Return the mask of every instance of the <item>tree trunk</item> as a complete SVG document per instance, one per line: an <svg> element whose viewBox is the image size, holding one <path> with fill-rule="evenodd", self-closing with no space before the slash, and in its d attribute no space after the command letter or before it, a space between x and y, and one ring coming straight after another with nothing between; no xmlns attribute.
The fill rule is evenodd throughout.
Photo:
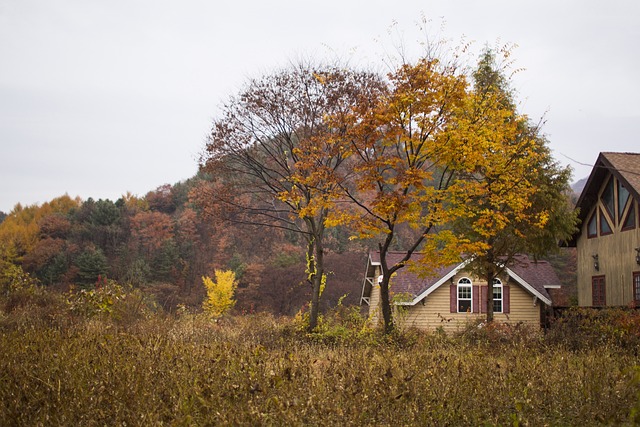
<svg viewBox="0 0 640 427"><path fill-rule="evenodd" d="M383 278L380 287L380 302L383 319L384 329L384 333L387 334L391 333L393 330L393 322L389 291L389 279L388 275L383 274Z"/></svg>
<svg viewBox="0 0 640 427"><path fill-rule="evenodd" d="M493 282L496 276L496 259L493 247L494 243L494 239L490 238L487 242L490 248L487 253L484 259L484 264L487 282L487 294L485 303L486 305L486 319L487 323L493 322L494 318L493 301Z"/></svg>
<svg viewBox="0 0 640 427"><path fill-rule="evenodd" d="M309 320L308 331L311 332L317 327L319 312L319 302L321 294L323 278L324 278L324 260L323 247L320 239L314 239L315 254L315 258L313 263L312 292Z"/></svg>
<svg viewBox="0 0 640 427"><path fill-rule="evenodd" d="M487 286L488 286L485 304L486 304L486 320L489 324L489 322L493 322L494 318L493 295L493 282L495 278L495 274L491 270L487 275Z"/></svg>

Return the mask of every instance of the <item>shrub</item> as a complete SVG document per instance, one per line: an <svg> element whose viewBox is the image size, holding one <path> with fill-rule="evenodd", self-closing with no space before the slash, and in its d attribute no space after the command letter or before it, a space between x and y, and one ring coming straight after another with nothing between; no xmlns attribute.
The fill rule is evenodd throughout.
<svg viewBox="0 0 640 427"><path fill-rule="evenodd" d="M614 345L618 347L636 351L640 349L640 311L632 309L619 307L598 309L579 307L572 307L562 313L560 317L554 319L545 337L550 344L563 345L573 350L578 350L588 348L594 348L605 345Z"/></svg>
<svg viewBox="0 0 640 427"><path fill-rule="evenodd" d="M429 333L415 330L397 331L389 337L367 328L354 307L339 306L325 314L320 328L313 335L297 330L296 320L262 313L244 316L225 316L213 323L207 314L180 307L174 316L154 311L134 323L135 327L122 330L113 320L121 305L134 292L109 281L91 294L74 293L87 310L69 317L72 324L67 329L43 322L36 325L19 320L28 312L20 306L0 315L0 425L625 425L640 422L640 375L636 352L620 340L584 346L575 352L519 325L492 324L480 326L473 324L459 334ZM630 327L636 314L628 313L632 318L620 318L615 329Z"/></svg>
<svg viewBox="0 0 640 427"><path fill-rule="evenodd" d="M28 325L32 327L39 327L43 325L61 325L66 322L66 306L64 300L59 294L49 291L40 285L37 279L32 277L19 266L7 265L0 273L0 311L6 314L0 318L0 325L10 328L24 327Z"/></svg>
<svg viewBox="0 0 640 427"><path fill-rule="evenodd" d="M471 344L495 346L498 344L512 345L517 344L525 344L531 346L542 344L543 333L539 328L521 322L513 324L509 323L495 321L489 322L478 320L468 322L461 330L454 335Z"/></svg>
<svg viewBox="0 0 640 427"><path fill-rule="evenodd" d="M372 345L362 340L325 340L295 332L291 319L267 315L227 316L214 323L204 314L181 310L178 317L154 315L125 332L116 330L100 315L66 330L45 327L0 332L0 425L571 425L632 424L638 413L639 371L632 369L638 358L610 347L571 352L562 348L507 344L497 340L490 347L471 343L467 337L410 332L407 345L383 338Z"/></svg>
<svg viewBox="0 0 640 427"><path fill-rule="evenodd" d="M11 263L2 263L0 270L0 295L7 295L20 290L33 290L39 285L39 281L27 273L23 271L22 267Z"/></svg>
<svg viewBox="0 0 640 427"><path fill-rule="evenodd" d="M70 312L77 317L86 318L100 317L115 322L120 325L125 326L147 317L156 309L152 302L138 289L126 288L114 281L100 278L94 289L81 289L77 291L71 290L67 295L67 301Z"/></svg>

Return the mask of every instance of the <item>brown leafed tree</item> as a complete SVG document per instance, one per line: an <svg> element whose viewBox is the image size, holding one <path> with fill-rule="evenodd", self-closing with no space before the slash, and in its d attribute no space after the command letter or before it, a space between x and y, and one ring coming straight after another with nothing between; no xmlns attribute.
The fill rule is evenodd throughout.
<svg viewBox="0 0 640 427"><path fill-rule="evenodd" d="M324 267L324 255L325 221L331 205L330 200L339 180L346 174L345 146L335 142L351 122L352 106L372 96L381 89L381 82L375 74L358 72L334 66L318 66L308 63L299 63L287 69L250 81L243 91L224 105L221 117L215 121L202 160L203 167L220 183L217 190L206 203L218 205L217 214L227 220L283 229L301 234L306 242L308 279L312 286L311 308L308 327L311 331L317 326L319 300L326 278ZM330 124L324 119L328 116L332 117Z"/></svg>
<svg viewBox="0 0 640 427"><path fill-rule="evenodd" d="M159 250L165 242L173 237L174 231L174 224L172 218L165 213L148 211L142 211L134 215L131 219L131 229L132 243L143 253L148 256Z"/></svg>

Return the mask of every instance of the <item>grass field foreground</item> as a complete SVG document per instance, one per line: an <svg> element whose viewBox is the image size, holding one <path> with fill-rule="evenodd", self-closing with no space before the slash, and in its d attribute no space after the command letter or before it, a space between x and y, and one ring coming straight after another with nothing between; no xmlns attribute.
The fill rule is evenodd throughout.
<svg viewBox="0 0 640 427"><path fill-rule="evenodd" d="M296 320L265 315L236 316L214 321L199 314L186 312L171 316L153 312L127 317L113 309L106 315L78 315L54 297L39 305L40 298L23 298L23 304L5 304L0 312L0 425L342 425L569 425L632 424L639 421L640 376L637 340L627 332L627 341L620 341L620 329L605 336L601 330L585 335L582 345L570 331L578 325L567 323L563 329L545 334L525 328L470 326L454 336L405 330L386 338L359 323L354 311L344 308L324 317L322 331L306 335ZM140 311L140 305L131 300L125 306Z"/></svg>

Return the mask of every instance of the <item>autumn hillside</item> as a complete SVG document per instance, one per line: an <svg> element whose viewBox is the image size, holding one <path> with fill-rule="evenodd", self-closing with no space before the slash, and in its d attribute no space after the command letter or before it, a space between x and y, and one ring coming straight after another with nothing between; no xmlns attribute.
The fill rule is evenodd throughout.
<svg viewBox="0 0 640 427"><path fill-rule="evenodd" d="M206 175L201 174L174 185L164 185L139 198L129 194L115 201L73 199L66 195L37 206L16 206L0 223L0 249L4 260L17 264L47 287L65 290L72 286L93 287L99 278L108 278L140 289L154 297L158 305L171 311L179 304L196 307L201 305L204 293L201 276L212 276L215 269L232 269L239 280L236 310L240 312L265 311L275 314L294 315L309 299L310 287L306 279L305 252L298 235L277 229L224 222L203 210L198 200L210 183ZM322 304L325 309L346 294L344 304L358 302L366 251L364 246L350 242L345 229L335 228L330 231L327 260L330 273Z"/></svg>
<svg viewBox="0 0 640 427"><path fill-rule="evenodd" d="M158 305L171 312L179 306L201 307L204 295L203 276L213 276L216 270L232 270L238 282L235 309L240 313L264 311L279 315L293 315L309 304L309 332L316 328L319 313L341 301L346 305L359 303L366 254L371 247L381 251L381 311L387 333L392 330L390 285L392 276L409 262L413 253L423 252L430 263L444 265L467 257L475 271L492 283L498 265L513 262L518 254L528 253L540 258L554 253L560 241L566 241L576 231L577 214L568 200L570 169L555 162L541 127L518 110L507 67L512 48L508 46L495 52L487 48L470 74L456 63L428 56L412 64L404 64L387 76L342 66L316 64L304 61L247 83L238 96L229 98L214 122L200 159L200 173L184 182L162 186L141 197L128 194L116 200L73 199L66 195L37 206L17 206L0 222L0 272L15 265L47 287L64 290L74 287L93 288L109 279L152 296ZM573 285L571 254L552 258L569 288ZM385 253L402 249L405 258L387 266ZM559 305L569 305L570 296Z"/></svg>

